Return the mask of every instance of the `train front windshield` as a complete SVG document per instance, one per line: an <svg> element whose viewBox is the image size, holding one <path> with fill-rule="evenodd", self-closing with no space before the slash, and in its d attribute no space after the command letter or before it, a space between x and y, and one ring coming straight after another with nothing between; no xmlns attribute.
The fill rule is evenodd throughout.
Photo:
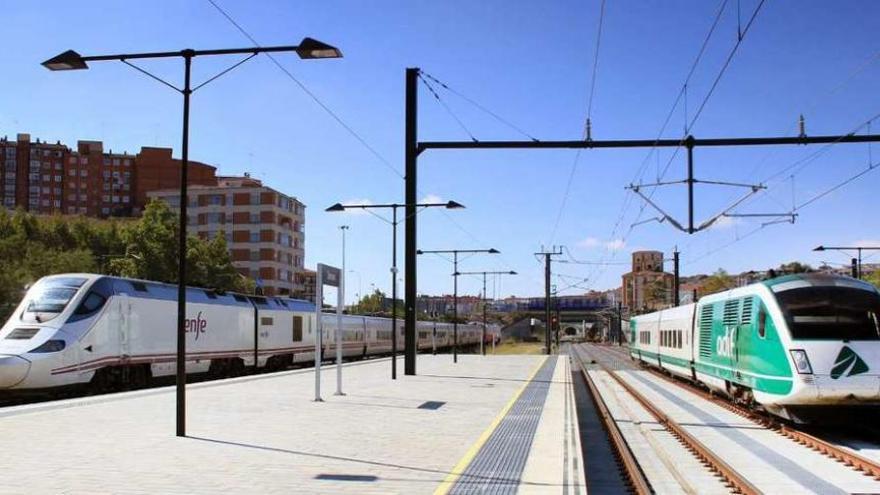
<svg viewBox="0 0 880 495"><path fill-rule="evenodd" d="M41 323L52 319L62 312L87 279L78 277L64 277L41 280L29 291L27 304L21 316L22 321L34 323Z"/></svg>
<svg viewBox="0 0 880 495"><path fill-rule="evenodd" d="M880 340L880 296L875 292L856 288L835 286L811 286L786 290L775 294L781 307L793 339L814 340Z"/></svg>

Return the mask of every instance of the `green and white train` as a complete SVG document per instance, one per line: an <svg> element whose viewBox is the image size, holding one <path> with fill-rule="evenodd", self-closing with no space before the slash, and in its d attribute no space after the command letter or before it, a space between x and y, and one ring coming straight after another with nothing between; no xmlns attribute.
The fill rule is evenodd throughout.
<svg viewBox="0 0 880 495"><path fill-rule="evenodd" d="M630 351L633 359L703 384L738 401L758 406L775 415L799 422L812 421L834 415L849 405L865 411L880 406L880 294L873 285L848 277L814 274L800 274L780 277L700 298L696 303L633 317L630 328Z"/></svg>

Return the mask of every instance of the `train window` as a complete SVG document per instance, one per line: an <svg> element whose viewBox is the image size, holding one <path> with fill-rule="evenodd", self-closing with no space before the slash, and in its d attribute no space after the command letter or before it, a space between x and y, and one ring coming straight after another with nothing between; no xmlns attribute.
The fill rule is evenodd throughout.
<svg viewBox="0 0 880 495"><path fill-rule="evenodd" d="M293 342L301 342L303 339L303 316L293 316Z"/></svg>
<svg viewBox="0 0 880 495"><path fill-rule="evenodd" d="M106 301L106 298L95 292L90 292L81 303L74 313L77 315L90 315L94 313L102 307Z"/></svg>
<svg viewBox="0 0 880 495"><path fill-rule="evenodd" d="M138 292L148 292L148 289L145 283L137 281L134 281L130 282L134 290Z"/></svg>
<svg viewBox="0 0 880 495"><path fill-rule="evenodd" d="M760 338L765 338L766 334L766 322L767 314L762 307L758 314L758 333Z"/></svg>
<svg viewBox="0 0 880 495"><path fill-rule="evenodd" d="M812 286L785 290L776 294L793 339L828 340L880 340L880 294L872 291L848 287L830 286Z"/></svg>
<svg viewBox="0 0 880 495"><path fill-rule="evenodd" d="M273 318L271 317L261 317L261 325L266 326L272 326L274 322Z"/></svg>
<svg viewBox="0 0 880 495"><path fill-rule="evenodd" d="M247 302L247 298L244 296L237 294L233 294L233 297L236 301L241 302Z"/></svg>
<svg viewBox="0 0 880 495"><path fill-rule="evenodd" d="M217 296L215 292L210 290L204 290L205 295L210 299L217 299Z"/></svg>

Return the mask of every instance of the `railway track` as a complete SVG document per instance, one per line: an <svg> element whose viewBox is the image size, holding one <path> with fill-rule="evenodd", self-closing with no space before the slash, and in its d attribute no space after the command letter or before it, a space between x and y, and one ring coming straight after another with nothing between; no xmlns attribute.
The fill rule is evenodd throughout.
<svg viewBox="0 0 880 495"><path fill-rule="evenodd" d="M880 464L847 448L791 425L780 422L711 394L694 385L647 368L634 371L627 350L608 346L586 346L576 350L582 360L596 363L594 369L599 369L631 394L635 401L651 410L662 426L675 431L676 437L711 470L722 476L732 491L744 493L769 493L814 491L821 493L880 493ZM767 465L759 469L755 461L762 461ZM641 463L645 458L636 458Z"/></svg>
<svg viewBox="0 0 880 495"><path fill-rule="evenodd" d="M651 483L639 463L621 431L616 420L610 412L589 371L587 364L597 365L604 371L648 412L653 416L657 423L661 425L710 472L715 476L723 478L725 486L733 492L748 494L760 493L750 482L741 476L676 422L657 408L642 394L623 380L612 370L595 360L584 356L578 346L573 346L573 356L580 361L583 374L593 393L597 407L601 412L605 427L618 455L622 467L626 474L633 492L640 495L654 493L658 491Z"/></svg>
<svg viewBox="0 0 880 495"><path fill-rule="evenodd" d="M659 370L645 367L645 370L666 381L688 390L713 403L760 425L813 450L853 468L857 471L880 481L880 462L861 455L852 450L824 439L818 434L813 434L796 425L780 421L776 418L769 415L730 401L724 397L720 397L693 383L682 380L664 373ZM622 357L630 357L621 347L610 347L609 351Z"/></svg>

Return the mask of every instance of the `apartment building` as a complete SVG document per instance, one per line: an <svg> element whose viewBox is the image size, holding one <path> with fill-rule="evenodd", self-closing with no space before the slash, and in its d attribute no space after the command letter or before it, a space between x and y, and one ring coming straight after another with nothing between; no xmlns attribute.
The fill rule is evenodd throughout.
<svg viewBox="0 0 880 495"><path fill-rule="evenodd" d="M234 266L244 275L253 278L266 295L291 294L301 293L305 289L302 276L304 259L304 232L305 206L295 198L288 196L262 184L259 180L246 176L242 177L217 177L216 185L197 185L189 187L188 232L208 240L223 233L229 246ZM175 188L147 192L147 198L161 199L173 207L179 207L179 192Z"/></svg>
<svg viewBox="0 0 880 495"><path fill-rule="evenodd" d="M94 217L129 216L138 215L146 203L148 190L180 187L180 161L173 158L171 148L144 148L137 154L105 152L101 141L78 141L76 149L72 149L58 142L53 144L36 140L32 142L30 134L20 133L14 141L0 138L0 175L3 179L3 186L0 190L0 205L9 209L20 208L39 214L79 214ZM189 165L188 184L216 184L215 167L192 161Z"/></svg>

